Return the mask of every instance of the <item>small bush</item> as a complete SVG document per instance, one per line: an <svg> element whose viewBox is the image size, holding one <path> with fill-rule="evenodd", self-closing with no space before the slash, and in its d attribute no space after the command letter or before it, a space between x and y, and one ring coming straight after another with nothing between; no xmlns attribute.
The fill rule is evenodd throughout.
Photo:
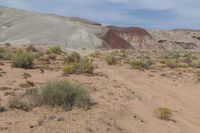
<svg viewBox="0 0 200 133"><path fill-rule="evenodd" d="M4 59L5 50L4 49L0 47L0 59Z"/></svg>
<svg viewBox="0 0 200 133"><path fill-rule="evenodd" d="M79 62L81 58L80 54L76 52L72 52L68 57L67 55L66 62L68 63L72 63Z"/></svg>
<svg viewBox="0 0 200 133"><path fill-rule="evenodd" d="M200 71L198 71L197 74L197 80L200 81Z"/></svg>
<svg viewBox="0 0 200 133"><path fill-rule="evenodd" d="M96 58L100 58L102 55L103 54L99 51L97 49L94 53L90 54L91 57Z"/></svg>
<svg viewBox="0 0 200 133"><path fill-rule="evenodd" d="M70 81L55 81L51 82L48 82L44 87L43 85L41 94L42 98L42 103L47 105L54 106L61 106L65 108L70 108L74 106L86 108L88 108L90 104L90 98L88 92L81 86L77 84L69 82Z"/></svg>
<svg viewBox="0 0 200 133"><path fill-rule="evenodd" d="M6 50L5 49L0 47L0 60L6 60L10 59L10 54L6 52Z"/></svg>
<svg viewBox="0 0 200 133"><path fill-rule="evenodd" d="M110 54L106 56L106 61L108 65L115 65L116 63L116 59L114 55Z"/></svg>
<svg viewBox="0 0 200 133"><path fill-rule="evenodd" d="M149 69L153 63L152 62L150 58L146 57L141 57L143 58L133 59L129 60L129 64L130 64L132 68L137 69Z"/></svg>
<svg viewBox="0 0 200 133"><path fill-rule="evenodd" d="M196 68L200 68L200 61L193 61L191 65L191 67Z"/></svg>
<svg viewBox="0 0 200 133"><path fill-rule="evenodd" d="M33 66L33 59L32 55L26 52L20 51L16 52L12 57L12 65L13 67L22 68L32 68Z"/></svg>
<svg viewBox="0 0 200 133"><path fill-rule="evenodd" d="M156 110L156 115L159 119L166 120L170 120L172 116L172 112L169 108L165 108L161 107Z"/></svg>
<svg viewBox="0 0 200 133"><path fill-rule="evenodd" d="M174 51L169 53L164 57L167 59L177 59L181 57L180 52L176 51Z"/></svg>
<svg viewBox="0 0 200 133"><path fill-rule="evenodd" d="M57 58L55 54L50 54L49 57L49 59L54 60Z"/></svg>
<svg viewBox="0 0 200 133"><path fill-rule="evenodd" d="M56 46L54 47L52 47L48 49L48 53L51 54L60 54L62 52L60 47Z"/></svg>
<svg viewBox="0 0 200 133"><path fill-rule="evenodd" d="M32 45L30 45L25 49L29 52L37 52L38 50Z"/></svg>
<svg viewBox="0 0 200 133"><path fill-rule="evenodd" d="M78 62L77 62L70 64L69 64L63 69L64 75L67 74L93 74L93 70L94 68L92 62L92 60L88 58L84 58L82 59Z"/></svg>
<svg viewBox="0 0 200 133"><path fill-rule="evenodd" d="M9 107L13 109L17 109L26 111L31 110L34 106L34 105L30 97L26 96L28 97L24 97L20 95L21 96L15 96L10 98L9 101Z"/></svg>

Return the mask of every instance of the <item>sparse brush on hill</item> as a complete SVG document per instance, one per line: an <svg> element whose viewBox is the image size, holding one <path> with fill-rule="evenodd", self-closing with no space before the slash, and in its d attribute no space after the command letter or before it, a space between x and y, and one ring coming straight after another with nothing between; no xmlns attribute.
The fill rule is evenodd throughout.
<svg viewBox="0 0 200 133"><path fill-rule="evenodd" d="M50 54L48 57L49 59L56 60L57 56L54 54Z"/></svg>
<svg viewBox="0 0 200 133"><path fill-rule="evenodd" d="M198 68L200 67L200 62L198 60L198 55L196 53L190 52L179 52L175 51L177 52L172 52L165 56L165 58L160 62L166 65L167 67L174 68L185 68L189 67Z"/></svg>
<svg viewBox="0 0 200 133"><path fill-rule="evenodd" d="M197 74L197 80L200 81L200 71L198 71Z"/></svg>
<svg viewBox="0 0 200 133"><path fill-rule="evenodd" d="M116 63L116 59L114 55L112 54L108 54L106 57L106 61L108 65L115 65Z"/></svg>
<svg viewBox="0 0 200 133"><path fill-rule="evenodd" d="M13 67L22 68L32 68L33 66L33 58L31 54L27 52L19 51L17 51L12 57L12 65Z"/></svg>
<svg viewBox="0 0 200 133"><path fill-rule="evenodd" d="M64 67L63 71L64 75L67 74L93 74L93 70L94 68L92 62L94 62L90 59L85 57L85 58L79 60L81 61L73 63L67 65L67 66Z"/></svg>
<svg viewBox="0 0 200 133"><path fill-rule="evenodd" d="M32 45L30 45L25 49L29 52L38 52L38 50Z"/></svg>
<svg viewBox="0 0 200 133"><path fill-rule="evenodd" d="M65 60L66 60L67 63L72 63L79 62L81 58L80 54L76 52L72 52L69 56L67 56Z"/></svg>
<svg viewBox="0 0 200 133"><path fill-rule="evenodd" d="M9 60L10 58L10 53L7 53L5 49L0 47L0 60Z"/></svg>
<svg viewBox="0 0 200 133"><path fill-rule="evenodd" d="M52 47L48 49L48 53L51 54L61 54L62 51L60 47L56 46L54 47Z"/></svg>
<svg viewBox="0 0 200 133"><path fill-rule="evenodd" d="M153 64L152 60L148 57L139 57L141 58L131 59L127 62L131 65L132 68L137 69L149 69L152 65Z"/></svg>
<svg viewBox="0 0 200 133"><path fill-rule="evenodd" d="M156 114L156 115L159 119L166 120L170 120L172 116L172 112L171 109L167 108L163 107L165 108L161 107L155 110Z"/></svg>
<svg viewBox="0 0 200 133"><path fill-rule="evenodd" d="M33 108L34 107L44 105L48 105L53 107L58 106L60 106L64 108L70 109L74 106L82 108L87 109L89 108L91 104L91 100L89 94L85 88L79 84L70 82L70 81L63 80L61 81L52 81L48 82L43 86L40 88L32 88L28 89L21 95L16 96L12 97L9 101L9 107L27 111Z"/></svg>
<svg viewBox="0 0 200 133"><path fill-rule="evenodd" d="M103 54L99 51L97 49L94 53L90 54L91 57L96 58L100 58L102 55Z"/></svg>
<svg viewBox="0 0 200 133"><path fill-rule="evenodd" d="M4 59L5 54L5 50L4 49L0 47L0 59Z"/></svg>

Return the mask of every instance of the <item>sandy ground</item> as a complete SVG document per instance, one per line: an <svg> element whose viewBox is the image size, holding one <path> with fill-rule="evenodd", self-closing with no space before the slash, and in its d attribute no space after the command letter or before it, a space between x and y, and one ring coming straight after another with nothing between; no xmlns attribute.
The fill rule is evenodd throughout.
<svg viewBox="0 0 200 133"><path fill-rule="evenodd" d="M0 87L7 87L9 88L0 90L0 105L7 106L8 99L13 92L17 93L24 89L19 87L19 84L26 83L27 80L32 82L37 85L41 85L47 81L52 80L67 79L76 81L88 87L92 99L95 104L88 110L86 110L75 108L69 111L65 111L60 107L53 108L45 106L35 108L32 110L27 112L19 110L9 110L0 114L0 133L52 133L200 133L200 84L196 82L195 78L189 71L182 74L175 69L173 70L167 68L160 70L149 70L143 71L131 69L128 65L122 65L118 64L113 66L108 66L104 60L98 59L94 63L97 68L95 68L95 76L73 75L66 77L61 76L62 72L61 70L55 71L46 70L43 74L37 69L26 70L24 69L10 68L11 64L8 62L1 66L2 71L7 72L0 79ZM167 107L173 110L173 115L172 120L166 121L158 119L155 115L155 110L160 107ZM30 74L33 76L27 79L26 79L21 75L25 72ZM51 119L52 115L62 119Z"/></svg>

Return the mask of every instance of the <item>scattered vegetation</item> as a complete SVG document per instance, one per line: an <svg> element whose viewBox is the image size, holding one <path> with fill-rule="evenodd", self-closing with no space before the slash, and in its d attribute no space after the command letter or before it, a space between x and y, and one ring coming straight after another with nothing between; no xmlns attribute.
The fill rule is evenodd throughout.
<svg viewBox="0 0 200 133"><path fill-rule="evenodd" d="M32 97L27 96L23 96L19 95L18 97L17 95L12 97L9 99L9 107L12 109L17 109L27 111L31 110L35 105L34 104L31 98Z"/></svg>
<svg viewBox="0 0 200 133"><path fill-rule="evenodd" d="M32 88L28 89L21 95L16 96L12 97L9 101L9 107L27 111L33 108L34 107L44 105L48 105L53 107L58 106L60 106L64 108L70 109L74 106L86 109L88 109L91 104L91 100L87 91L84 87L78 84L69 82L69 81L64 80L62 81L52 81L48 82L43 86L40 88Z"/></svg>
<svg viewBox="0 0 200 133"><path fill-rule="evenodd" d="M106 57L106 61L108 65L115 65L116 63L116 59L114 55L112 54L108 54Z"/></svg>
<svg viewBox="0 0 200 133"><path fill-rule="evenodd" d="M74 106L86 108L88 108L90 104L90 98L87 91L81 86L77 84L69 82L70 81L52 81L54 82L49 82L44 86L42 88L42 94L41 92L42 99L42 103L47 105L54 106L61 106L65 108L70 108Z"/></svg>
<svg viewBox="0 0 200 133"><path fill-rule="evenodd" d="M73 63L69 64L66 66L65 66L63 70L64 74L64 75L69 74L93 74L93 70L94 68L92 62L94 62L90 59L88 58L84 58L82 59L78 62Z"/></svg>
<svg viewBox="0 0 200 133"><path fill-rule="evenodd" d="M167 54L161 62L162 63L166 65L167 67L174 68L188 68L186 67L200 68L200 64L199 60L198 53L192 52L182 52L174 51L176 52L171 52Z"/></svg>
<svg viewBox="0 0 200 133"><path fill-rule="evenodd" d="M81 58L80 54L76 52L72 52L68 57L67 55L66 62L69 63L76 63L80 61L81 59Z"/></svg>
<svg viewBox="0 0 200 133"><path fill-rule="evenodd" d="M200 80L200 71L197 72L197 78L199 82Z"/></svg>
<svg viewBox="0 0 200 133"><path fill-rule="evenodd" d="M61 52L62 52L60 47L56 46L54 47L52 47L48 49L48 53L51 54L61 54Z"/></svg>
<svg viewBox="0 0 200 133"><path fill-rule="evenodd" d="M144 56L145 57L140 57L135 59L131 59L127 62L131 65L132 68L137 69L149 69L152 65L153 64L152 60L148 57Z"/></svg>
<svg viewBox="0 0 200 133"><path fill-rule="evenodd" d="M94 53L90 54L91 57L96 58L100 58L102 55L103 54L99 51L97 49Z"/></svg>
<svg viewBox="0 0 200 133"><path fill-rule="evenodd" d="M17 51L12 57L12 65L13 67L22 68L26 68L26 69L34 67L33 66L33 58L31 54L27 52L19 51Z"/></svg>
<svg viewBox="0 0 200 133"><path fill-rule="evenodd" d="M172 116L172 112L171 109L163 107L159 107L161 108L156 109L156 115L159 119L166 120L170 120Z"/></svg>
<svg viewBox="0 0 200 133"><path fill-rule="evenodd" d="M30 45L25 49L29 52L38 52L38 50L32 45Z"/></svg>
<svg viewBox="0 0 200 133"><path fill-rule="evenodd" d="M55 54L51 54L47 57L49 57L49 59L54 60L56 60L57 56Z"/></svg>
<svg viewBox="0 0 200 133"><path fill-rule="evenodd" d="M0 60L3 60L10 59L10 54L8 54L4 48L0 47Z"/></svg>

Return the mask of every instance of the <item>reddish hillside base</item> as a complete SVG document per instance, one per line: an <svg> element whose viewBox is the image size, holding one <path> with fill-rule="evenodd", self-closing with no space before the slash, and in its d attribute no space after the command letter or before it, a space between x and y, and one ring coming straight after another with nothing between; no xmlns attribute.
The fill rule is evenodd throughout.
<svg viewBox="0 0 200 133"><path fill-rule="evenodd" d="M147 37L151 37L151 35L144 29L135 27L127 28L121 28L112 26L108 26L109 30L108 31L103 37L104 41L112 48L118 49L122 49L133 48L133 47L130 42L134 39L132 38L138 38L138 43L144 42L146 36Z"/></svg>

